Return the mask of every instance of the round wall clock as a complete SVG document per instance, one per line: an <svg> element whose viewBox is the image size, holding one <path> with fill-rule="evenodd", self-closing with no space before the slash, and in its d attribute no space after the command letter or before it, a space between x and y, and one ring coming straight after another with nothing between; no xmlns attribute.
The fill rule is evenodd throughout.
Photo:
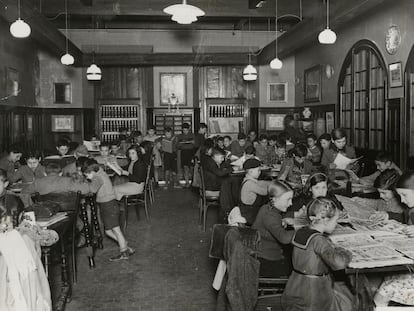
<svg viewBox="0 0 414 311"><path fill-rule="evenodd" d="M388 53L392 55L395 54L398 50L401 43L402 38L401 37L401 33L399 27L396 25L391 25L388 29L386 33L386 49Z"/></svg>

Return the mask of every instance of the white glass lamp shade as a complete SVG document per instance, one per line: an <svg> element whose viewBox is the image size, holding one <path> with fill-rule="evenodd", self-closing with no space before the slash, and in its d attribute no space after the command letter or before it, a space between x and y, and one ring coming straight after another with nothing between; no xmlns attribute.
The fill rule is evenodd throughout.
<svg viewBox="0 0 414 311"><path fill-rule="evenodd" d="M246 81L253 81L257 80L257 71L255 67L250 64L244 68L243 73L243 79Z"/></svg>
<svg viewBox="0 0 414 311"><path fill-rule="evenodd" d="M282 61L278 58L277 57L273 59L270 64L271 69L280 69L284 66L283 65Z"/></svg>
<svg viewBox="0 0 414 311"><path fill-rule="evenodd" d="M190 24L193 22L197 21L197 18L205 15L205 12L197 7L190 5L188 5L186 0L183 0L183 4L177 4L166 7L163 11L167 14L172 15L172 20L175 21L180 24Z"/></svg>
<svg viewBox="0 0 414 311"><path fill-rule="evenodd" d="M31 29L30 25L23 21L22 19L18 18L17 20L10 25L10 32L14 38L27 38L31 33Z"/></svg>
<svg viewBox="0 0 414 311"><path fill-rule="evenodd" d="M75 64L74 63L74 58L71 54L67 53L61 57L61 62L63 65L67 65L67 66Z"/></svg>
<svg viewBox="0 0 414 311"><path fill-rule="evenodd" d="M329 28L326 28L319 34L318 39L321 44L333 44L335 43L337 38L336 33Z"/></svg>
<svg viewBox="0 0 414 311"><path fill-rule="evenodd" d="M100 81L102 77L102 73L101 69L95 64L91 64L87 69L87 73L86 71L87 77L87 79L90 81Z"/></svg>

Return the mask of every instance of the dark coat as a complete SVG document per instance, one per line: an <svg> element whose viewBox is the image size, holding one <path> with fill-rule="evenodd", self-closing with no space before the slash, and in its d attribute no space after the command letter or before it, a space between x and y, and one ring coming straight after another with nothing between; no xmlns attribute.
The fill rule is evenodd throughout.
<svg viewBox="0 0 414 311"><path fill-rule="evenodd" d="M224 163L219 167L211 157L207 157L203 162L203 169L204 177L205 189L211 191L220 191L222 182L224 177L228 176L231 171L230 167Z"/></svg>

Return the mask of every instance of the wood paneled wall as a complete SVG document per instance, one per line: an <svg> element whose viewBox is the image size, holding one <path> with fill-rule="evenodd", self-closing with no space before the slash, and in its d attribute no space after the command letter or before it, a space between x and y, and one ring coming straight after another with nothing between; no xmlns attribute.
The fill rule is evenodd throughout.
<svg viewBox="0 0 414 311"><path fill-rule="evenodd" d="M37 150L41 151L48 150L53 150L55 142L63 135L69 136L73 141L82 142L84 138L87 138L93 134L95 109L82 109L78 108L70 109L54 109L27 107L19 107L3 105L0 108L0 151L4 151L12 144L19 144L25 150ZM52 115L73 115L75 118L75 125L74 132L52 132Z"/></svg>

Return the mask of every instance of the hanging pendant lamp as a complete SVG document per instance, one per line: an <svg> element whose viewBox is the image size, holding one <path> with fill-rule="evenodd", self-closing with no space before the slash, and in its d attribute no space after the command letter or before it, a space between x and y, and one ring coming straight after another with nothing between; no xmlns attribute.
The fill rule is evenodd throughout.
<svg viewBox="0 0 414 311"><path fill-rule="evenodd" d="M327 1L326 6L326 10L327 10L326 14L327 18L327 27L319 34L318 39L321 44L333 44L335 43L337 38L336 33L329 28L329 0L325 0Z"/></svg>
<svg viewBox="0 0 414 311"><path fill-rule="evenodd" d="M177 4L166 7L163 11L167 14L172 15L171 19L176 22L180 24L190 24L193 22L197 21L198 17L206 15L205 14L205 12L197 7L187 4L187 0L183 0L183 4Z"/></svg>
<svg viewBox="0 0 414 311"><path fill-rule="evenodd" d="M251 63L251 59L250 46L249 48L249 52L248 56L249 64L244 68L243 73L243 79L246 81L256 81L257 79L257 70ZM249 17L249 34L251 30L251 22Z"/></svg>
<svg viewBox="0 0 414 311"><path fill-rule="evenodd" d="M21 11L20 6L20 0L18 0L18 19L10 25L10 32L13 37L18 38L25 38L29 37L31 33L31 29L30 25L25 22L25 21L21 19L20 12Z"/></svg>
<svg viewBox="0 0 414 311"><path fill-rule="evenodd" d="M67 4L67 0L65 0L65 25L66 23L65 33L66 39L65 37L66 47L66 54L64 54L61 58L61 63L64 65L68 65L66 66L73 65L74 63L74 58L68 51L68 15Z"/></svg>
<svg viewBox="0 0 414 311"><path fill-rule="evenodd" d="M87 74L87 80L92 81L100 81L102 78L102 72L100 68L100 67L95 64L95 53L94 51L92 56L93 58L92 63L87 69L86 76Z"/></svg>
<svg viewBox="0 0 414 311"><path fill-rule="evenodd" d="M281 69L283 67L283 63L278 57L278 31L277 27L278 13L278 0L275 0L275 43L275 57L270 63L271 70L272 69L278 70Z"/></svg>

